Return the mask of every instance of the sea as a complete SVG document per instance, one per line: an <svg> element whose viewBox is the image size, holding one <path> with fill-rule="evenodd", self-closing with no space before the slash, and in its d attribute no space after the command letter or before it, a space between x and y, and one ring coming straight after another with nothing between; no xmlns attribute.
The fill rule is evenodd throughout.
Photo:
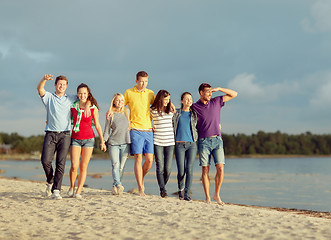
<svg viewBox="0 0 331 240"><path fill-rule="evenodd" d="M225 175L221 190L221 197L224 202L228 203L283 208L331 212L331 157L300 157L296 158L226 158ZM4 160L0 162L0 176L30 180L45 181L44 171L41 165L40 161L26 161ZM111 190L112 184L111 164L110 159L101 159L99 160L91 160L88 167L88 175L85 183L87 187L99 189ZM201 180L201 169L197 158L194 164L194 177L192 185L192 199L200 200L204 200L205 198ZM122 181L125 191L137 188L134 172L134 159L128 159L125 168L125 172ZM155 173L155 161L152 168L145 178L145 190L146 194L160 195ZM173 159L172 173L167 186L168 195L171 197L178 197L174 194L178 191L177 184L177 169L175 159ZM67 160L65 174L62 188L63 192L66 192L70 183L69 178L70 160ZM210 166L210 173L211 184L210 191L210 195L213 196L214 186L215 166Z"/></svg>

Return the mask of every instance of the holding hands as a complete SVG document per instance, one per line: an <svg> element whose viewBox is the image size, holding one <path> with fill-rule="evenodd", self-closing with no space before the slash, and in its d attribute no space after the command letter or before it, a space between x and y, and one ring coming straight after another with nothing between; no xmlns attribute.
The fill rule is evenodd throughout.
<svg viewBox="0 0 331 240"><path fill-rule="evenodd" d="M105 152L107 149L105 142L101 142L103 143L100 143L100 149Z"/></svg>

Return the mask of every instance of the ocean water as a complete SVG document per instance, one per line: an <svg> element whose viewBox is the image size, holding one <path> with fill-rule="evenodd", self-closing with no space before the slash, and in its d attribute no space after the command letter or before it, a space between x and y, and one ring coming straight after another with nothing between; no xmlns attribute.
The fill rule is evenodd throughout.
<svg viewBox="0 0 331 240"><path fill-rule="evenodd" d="M221 197L224 202L240 204L273 207L292 208L310 210L331 212L331 158L324 158L320 157L310 158L248 158L226 159L225 174L224 181L221 190ZM0 175L7 177L16 177L24 179L44 181L45 179L43 170L40 161L0 161L0 169L7 171ZM109 159L102 160L91 160L88 169L88 176L85 183L89 187L110 190L112 186L111 164ZM201 178L201 168L196 160L194 166L194 178L192 186L192 199L204 200L204 193L200 178ZM133 170L134 160L129 158L126 165L125 172L122 181L126 191L137 187ZM152 168L145 178L145 193L150 194L159 195L159 191L155 173L155 161ZM167 188L169 196L177 191L177 181L176 177L177 171L176 164L174 158L171 178L167 184ZM63 189L65 193L69 185L69 179L68 174L71 162L67 160L65 175L63 182ZM211 165L210 175L211 181L210 194L213 195L214 187L213 181L215 174L215 167ZM93 178L93 174L100 174L102 178Z"/></svg>

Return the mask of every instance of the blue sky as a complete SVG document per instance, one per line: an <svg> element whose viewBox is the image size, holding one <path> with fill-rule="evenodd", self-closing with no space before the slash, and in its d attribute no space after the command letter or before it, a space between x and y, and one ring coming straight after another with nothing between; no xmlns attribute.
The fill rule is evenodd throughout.
<svg viewBox="0 0 331 240"><path fill-rule="evenodd" d="M169 90L173 103L179 106L180 94L185 91L191 92L195 101L198 100L198 87L201 82L207 82L216 87L225 87L238 91L239 96L226 104L221 114L223 132L230 134L242 133L251 134L261 130L268 132L278 131L294 134L303 133L307 131L319 134L331 134L331 1L325 0L236 0L226 1L220 0L134 1L86 0L54 1L30 0L28 4L22 0L1 0L0 5L0 111L0 132L16 132L26 136L43 134L45 122L45 110L36 91L36 87L43 74L66 75L69 80L68 93L75 93L77 85L83 82L90 86L101 107L100 120L104 125L104 116L114 92L123 92L134 85L135 75L139 70L146 70L150 75L148 87L156 93L161 89ZM48 82L45 90L54 91L54 82Z"/></svg>

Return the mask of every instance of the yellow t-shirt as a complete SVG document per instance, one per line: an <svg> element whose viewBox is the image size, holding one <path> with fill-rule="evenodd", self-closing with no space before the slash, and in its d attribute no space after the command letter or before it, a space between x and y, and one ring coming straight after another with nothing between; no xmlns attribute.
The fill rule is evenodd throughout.
<svg viewBox="0 0 331 240"><path fill-rule="evenodd" d="M150 107L153 103L155 98L154 93L152 90L147 89L146 88L144 92L139 92L136 87L129 89L125 90L124 97L125 101L124 105L128 105L130 112L130 124L131 128L140 129L144 130L153 128L152 127L150 109Z"/></svg>

